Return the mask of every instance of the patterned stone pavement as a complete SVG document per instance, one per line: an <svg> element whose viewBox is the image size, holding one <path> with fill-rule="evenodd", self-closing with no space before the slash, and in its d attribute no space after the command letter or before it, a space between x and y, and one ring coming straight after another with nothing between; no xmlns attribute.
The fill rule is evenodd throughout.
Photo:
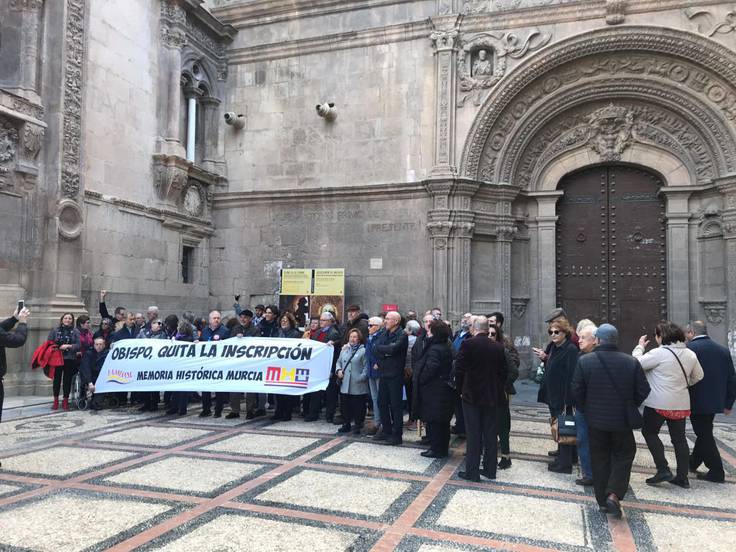
<svg viewBox="0 0 736 552"><path fill-rule="evenodd" d="M443 552L495 550L533 551L674 550L721 551L731 549L736 538L736 426L719 421L716 432L729 473L726 485L716 485L692 479L689 492L673 486L649 487L643 481L653 471L650 454L640 443L623 521L609 519L597 510L591 490L576 486L572 477L546 471L547 451L552 448L543 409L527 403L513 406L513 469L499 472L498 480L472 484L456 478L463 459L464 442L454 441L452 457L443 461L420 457L415 432L406 432L404 447L383 447L364 437L336 436L337 426L319 423L200 419L194 414L183 418L141 414L125 410L42 414L0 424L0 551L160 550L165 551L372 551Z"/></svg>

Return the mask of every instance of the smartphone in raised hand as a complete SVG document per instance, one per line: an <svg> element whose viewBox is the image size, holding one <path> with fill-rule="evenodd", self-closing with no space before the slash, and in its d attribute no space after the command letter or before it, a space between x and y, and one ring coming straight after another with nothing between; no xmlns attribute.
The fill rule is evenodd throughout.
<svg viewBox="0 0 736 552"><path fill-rule="evenodd" d="M19 313L23 310L24 306L24 299L19 299L17 305L17 312Z"/></svg>

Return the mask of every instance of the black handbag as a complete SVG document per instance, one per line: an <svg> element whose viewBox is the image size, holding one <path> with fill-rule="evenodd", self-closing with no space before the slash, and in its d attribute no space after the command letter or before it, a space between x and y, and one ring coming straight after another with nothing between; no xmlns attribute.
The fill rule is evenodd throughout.
<svg viewBox="0 0 736 552"><path fill-rule="evenodd" d="M631 398L625 399L615 383L607 365L598 351L595 354L601 364L606 372L613 387L620 400L624 403L627 426L631 429L640 429L643 425L643 419L638 407ZM634 371L634 381L636 381L636 371Z"/></svg>

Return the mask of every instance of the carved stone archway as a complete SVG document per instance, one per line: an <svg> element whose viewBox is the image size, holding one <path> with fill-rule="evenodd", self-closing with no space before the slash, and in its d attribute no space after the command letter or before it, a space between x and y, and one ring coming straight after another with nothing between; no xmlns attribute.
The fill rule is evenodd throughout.
<svg viewBox="0 0 736 552"><path fill-rule="evenodd" d="M517 223L510 246L499 247L493 263L503 266L512 258L509 280L516 269L513 262L527 262L529 289L520 291L506 281L493 292L503 306L514 303L512 296L529 297L524 321L514 329L539 340L539 322L554 305L556 202L563 193L556 190L561 177L578 169L602 163L628 163L658 173L665 184L662 190L666 200L668 284L668 312L679 324L702 313L695 296L691 297L691 264L698 255L688 250L691 234L691 197L720 191L727 266L736 265L736 103L736 54L711 40L679 30L640 26L626 26L582 33L545 48L516 67L489 96L472 125L459 165L460 176L480 185L473 206L477 206L479 196L497 188L516 192L512 210ZM728 298L727 317L732 330L736 323L736 271L726 275ZM482 239L482 211L474 208L476 225L472 243ZM471 303L478 301L471 286ZM727 220L734 220L729 234Z"/></svg>

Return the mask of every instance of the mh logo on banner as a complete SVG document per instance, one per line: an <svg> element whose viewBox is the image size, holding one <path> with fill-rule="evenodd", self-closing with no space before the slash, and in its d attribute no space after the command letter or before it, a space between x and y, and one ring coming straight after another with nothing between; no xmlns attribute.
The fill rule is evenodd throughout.
<svg viewBox="0 0 736 552"><path fill-rule="evenodd" d="M272 366L267 368L266 377L264 384L265 386L280 387L306 388L308 384L310 370L306 368L292 368L274 367Z"/></svg>

